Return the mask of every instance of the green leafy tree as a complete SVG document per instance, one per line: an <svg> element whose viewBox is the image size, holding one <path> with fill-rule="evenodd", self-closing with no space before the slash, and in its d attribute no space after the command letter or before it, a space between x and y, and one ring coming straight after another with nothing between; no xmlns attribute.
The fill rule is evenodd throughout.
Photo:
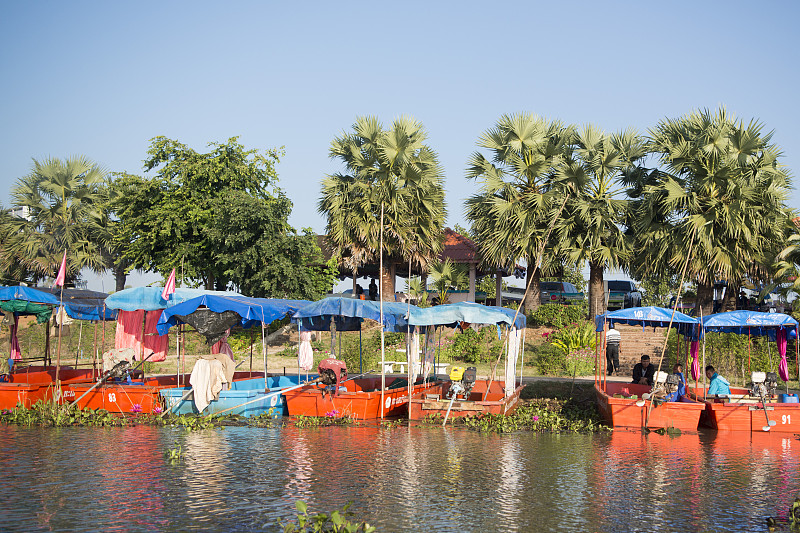
<svg viewBox="0 0 800 533"><path fill-rule="evenodd" d="M662 167L633 180L633 188L641 191L641 200L634 219L637 248L643 251L636 263L645 267L638 277L680 273L691 249L687 277L696 281L698 286L698 302L706 315L712 311L713 284L716 279L726 280L733 296L745 279L755 282L765 282L769 276L768 269L776 253L775 242L782 242L784 228L790 214L785 205L789 189L788 173L779 162L781 152L758 121L744 123L723 109L714 112L707 110L693 112L677 119L663 119L650 133L649 150L657 156Z"/></svg>
<svg viewBox="0 0 800 533"><path fill-rule="evenodd" d="M30 174L18 180L11 193L13 207L25 209L26 217L5 216L4 224L4 269L12 265L29 273L33 281L55 275L59 267L65 250L67 254L66 273L68 282L77 279L82 268L89 268L98 273L106 269L106 260L92 233L91 219L96 216L99 194L106 172L95 163L83 156L76 156L64 160L49 158L41 162L34 160L34 166Z"/></svg>
<svg viewBox="0 0 800 533"><path fill-rule="evenodd" d="M395 120L388 130L374 117L358 117L351 133L344 133L332 141L330 155L344 164L345 172L325 176L317 210L327 218L326 233L340 264L356 273L362 265L380 260L381 230L383 245L382 298L388 299L394 294L394 264L411 261L424 272L442 250L442 227L446 213L444 200L443 173L436 154L426 143L427 135L421 123L405 116Z"/></svg>
<svg viewBox="0 0 800 533"><path fill-rule="evenodd" d="M590 270L589 289L589 317L601 314L605 309L603 282L604 269L626 266L632 252L621 225L625 220L627 206L620 189L615 188L625 173L646 155L644 140L632 130L613 135L609 135L591 125L583 128L575 135L574 150L566 164L559 169L567 180L579 185L574 195L569 198L565 211L557 226L559 245L571 263L578 264L588 262Z"/></svg>
<svg viewBox="0 0 800 533"><path fill-rule="evenodd" d="M240 292L256 297L296 298L314 300L319 299L332 288L338 272L334 264L326 265L312 230L306 229L300 235L288 223L292 205L288 199L282 196L269 198L256 198L244 191L227 190L211 203L213 213L208 236L213 250L215 263L221 270L222 279L230 280Z"/></svg>
<svg viewBox="0 0 800 533"><path fill-rule="evenodd" d="M125 249L124 255L132 267L167 274L172 268L182 267L187 278L203 285L207 288L224 289L231 280L225 274L226 266L218 261L217 242L210 237L219 213L214 210L222 205L217 200L232 191L238 191L260 200L281 199L285 196L278 187L275 166L279 161L280 150L257 151L245 149L234 136L225 143L209 143L210 152L200 153L179 142L162 137L152 139L144 167L146 172L154 172L152 179L129 175L118 177L115 183L120 193L115 202L116 216L124 222L115 238L118 245Z"/></svg>
<svg viewBox="0 0 800 533"><path fill-rule="evenodd" d="M453 290L457 290L459 286L464 286L468 281L468 274L465 268L461 265L452 262L450 258L446 258L444 262L438 261L431 264L430 271L434 289L438 294L438 303L442 304L449 303L449 292Z"/></svg>
<svg viewBox="0 0 800 533"><path fill-rule="evenodd" d="M524 305L527 310L532 311L539 307L540 301L539 281L543 273L547 274L560 267L552 243L544 242L550 222L565 191L558 185L558 174L556 170L563 162L573 135L571 126L523 113L502 116L494 127L481 135L477 144L489 152L489 158L477 151L468 162L467 178L480 181L480 191L467 200L467 217L472 225L472 232L486 266L513 268L518 260L522 259L528 263L527 282L531 289ZM536 268L537 257L543 245L547 245L549 253L544 256L541 268Z"/></svg>

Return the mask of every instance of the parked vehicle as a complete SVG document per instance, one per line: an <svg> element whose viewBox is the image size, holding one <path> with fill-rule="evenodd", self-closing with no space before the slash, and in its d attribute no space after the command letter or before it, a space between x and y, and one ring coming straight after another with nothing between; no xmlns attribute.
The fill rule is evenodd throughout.
<svg viewBox="0 0 800 533"><path fill-rule="evenodd" d="M575 286L568 282L561 282L545 281L540 283L541 303L556 303L567 304L583 302L585 298L583 292L579 292Z"/></svg>
<svg viewBox="0 0 800 533"><path fill-rule="evenodd" d="M606 280L604 283L604 291L607 303L607 309L621 309L641 306L641 293L638 289L633 281L617 280Z"/></svg>

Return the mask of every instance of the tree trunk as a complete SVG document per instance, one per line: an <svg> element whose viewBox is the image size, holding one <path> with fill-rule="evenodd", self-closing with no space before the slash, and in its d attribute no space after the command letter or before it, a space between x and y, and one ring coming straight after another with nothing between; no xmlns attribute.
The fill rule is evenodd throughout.
<svg viewBox="0 0 800 533"><path fill-rule="evenodd" d="M736 303L740 288L739 283L729 283L725 291L724 299L723 299L721 312L727 312L736 310Z"/></svg>
<svg viewBox="0 0 800 533"><path fill-rule="evenodd" d="M521 302L526 313L533 313L539 308L541 301L541 292L540 288L541 272L538 268L534 270L534 265L528 265L527 269L526 278L528 285L528 294L524 302Z"/></svg>
<svg viewBox="0 0 800 533"><path fill-rule="evenodd" d="M209 274L207 278L206 279L205 286L205 290L214 290L215 282L215 277L213 274Z"/></svg>
<svg viewBox="0 0 800 533"><path fill-rule="evenodd" d="M125 268L121 266L117 266L114 268L115 284L115 291L118 292L124 290L127 277L127 275L125 272Z"/></svg>
<svg viewBox="0 0 800 533"><path fill-rule="evenodd" d="M498 269L495 274L495 290L496 288L495 305L498 307L502 307L502 272Z"/></svg>
<svg viewBox="0 0 800 533"><path fill-rule="evenodd" d="M395 265L389 258L384 258L384 265L383 270L381 273L380 298L384 301L388 301L392 302L395 301Z"/></svg>
<svg viewBox="0 0 800 533"><path fill-rule="evenodd" d="M713 283L709 281L704 282L700 281L697 286L697 311L696 316L700 317L700 309L702 309L703 316L707 316L713 313Z"/></svg>
<svg viewBox="0 0 800 533"><path fill-rule="evenodd" d="M589 300L589 319L592 320L595 316L605 312L605 299L603 283L603 266L590 261Z"/></svg>

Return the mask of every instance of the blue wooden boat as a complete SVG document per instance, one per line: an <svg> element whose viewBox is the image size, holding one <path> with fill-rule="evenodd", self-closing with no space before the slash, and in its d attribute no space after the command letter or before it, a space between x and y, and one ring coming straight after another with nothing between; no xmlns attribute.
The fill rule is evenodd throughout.
<svg viewBox="0 0 800 533"><path fill-rule="evenodd" d="M222 415L233 414L245 417L253 417L266 414L273 419L288 414L282 390L299 384L299 379L306 381L306 375L269 375L267 380L266 386L264 377L239 380L232 382L230 390L219 392L219 398L211 402L201 414L206 415L211 415L225 411ZM191 395L186 396L191 387L164 388L160 392L165 405L165 409L177 414L199 414ZM316 379L315 375L309 375L309 379Z"/></svg>

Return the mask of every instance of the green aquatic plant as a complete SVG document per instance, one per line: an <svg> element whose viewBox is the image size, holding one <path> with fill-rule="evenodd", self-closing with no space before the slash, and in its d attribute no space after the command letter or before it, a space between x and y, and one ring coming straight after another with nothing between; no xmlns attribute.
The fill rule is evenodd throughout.
<svg viewBox="0 0 800 533"><path fill-rule="evenodd" d="M303 428L324 427L331 426L343 426L353 424L355 420L348 415L339 416L339 411L332 415L332 411L325 416L308 416L300 415L293 417L296 428Z"/></svg>
<svg viewBox="0 0 800 533"><path fill-rule="evenodd" d="M296 522L289 522L285 524L278 518L277 523L284 533L315 532L352 533L372 533L377 529L364 521L352 522L355 513L348 511L353 502L348 502L341 511L334 511L330 514L322 513L309 515L306 503L302 501L296 501L295 506L299 514Z"/></svg>
<svg viewBox="0 0 800 533"><path fill-rule="evenodd" d="M164 453L165 458L170 464L175 464L184 460L184 453L181 445L176 443L176 447L166 449Z"/></svg>

